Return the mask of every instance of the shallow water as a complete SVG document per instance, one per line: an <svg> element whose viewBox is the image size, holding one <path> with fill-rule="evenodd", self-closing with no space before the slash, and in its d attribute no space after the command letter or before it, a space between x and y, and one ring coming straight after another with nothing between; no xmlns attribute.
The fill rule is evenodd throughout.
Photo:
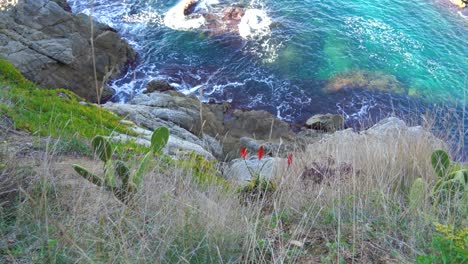
<svg viewBox="0 0 468 264"><path fill-rule="evenodd" d="M164 14L179 2L174 0L160 1L127 0L123 1L95 0L94 15L97 19L114 27L136 48L140 57L137 66L126 75L112 83L117 92L116 101L124 101L143 90L147 82L153 79L166 79L186 93L200 93L199 89L203 89L204 99L228 100L238 107L261 109L267 110L286 120L300 122L312 114L330 112L343 113L350 122L391 113L420 113L439 105L465 105L466 97L468 62L468 19L445 0L364 0L342 1L298 0L205 1L206 6L218 2L217 6L241 5L245 7L264 11L272 22L267 33L257 37L245 39L236 34L226 34L214 36L195 30L190 31L174 30L164 25ZM395 78L401 85L401 94L377 90L351 89L330 93L324 91L328 81L337 74L351 71L375 72ZM69 0L74 12L90 13L87 0ZM373 86L380 84L378 79Z"/></svg>

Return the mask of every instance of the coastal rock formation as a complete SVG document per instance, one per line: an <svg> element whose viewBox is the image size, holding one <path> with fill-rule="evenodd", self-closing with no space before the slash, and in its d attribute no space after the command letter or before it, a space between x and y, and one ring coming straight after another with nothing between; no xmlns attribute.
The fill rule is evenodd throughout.
<svg viewBox="0 0 468 264"><path fill-rule="evenodd" d="M226 179L237 184L243 184L252 177L251 171L260 172L265 178L280 177L287 165L285 158L289 154L298 151L310 151L310 155L317 155L334 146L348 146L354 149L362 147L364 152L369 148L385 149L392 148L396 151L401 147L418 147L418 142L423 141L430 144L423 145L432 149L427 152L437 148L445 148L444 143L432 134L419 126L408 126L404 121L393 117L385 119L365 131L356 132L351 129L337 130L342 128L343 117L335 115L317 115L312 118L309 129L303 128L299 133L293 133L287 123L264 111L252 111L232 110L228 104L203 104L195 97L190 97L175 91L167 91L139 95L127 104L105 103L103 107L133 121L137 127L135 131L139 137L116 134L110 139L120 141L132 140L140 144L149 145L151 132L162 125L170 129L170 137L168 145L163 151L167 154L176 158L183 157L185 153L194 152L210 160L216 159L221 162L220 170ZM239 150L241 146L245 146L249 154L246 161L239 159ZM260 146L264 146L265 156L260 162L256 157L256 152ZM339 160L346 161L346 152Z"/></svg>
<svg viewBox="0 0 468 264"><path fill-rule="evenodd" d="M90 101L97 102L96 84L93 66L93 52L90 40L93 36L97 84L101 91L99 93L104 101L112 95L112 90L106 84L107 80L120 75L126 64L135 60L135 53L126 41L122 40L113 29L103 24L90 20L89 16L82 14L75 15L69 12L69 7L65 0L22 0L11 11L0 13L0 57L9 61L15 66L29 79L44 87L51 88L67 88ZM91 25L95 29L91 33Z"/></svg>
<svg viewBox="0 0 468 264"><path fill-rule="evenodd" d="M164 21L165 25L173 29L180 30L189 30L198 29L212 36L228 33L238 34L243 38L247 38L259 35L263 35L269 31L272 21L263 10L255 9L250 9L239 6L227 6L218 5L212 6L204 1L192 0L182 0L172 8L165 14Z"/></svg>
<svg viewBox="0 0 468 264"><path fill-rule="evenodd" d="M273 115L265 111L253 111L231 110L227 104L203 104L195 97L189 97L175 91L154 92L150 94L143 94L137 96L127 104L106 103L105 108L131 120L138 125L150 130L163 126L170 128L171 135L204 148L216 158L223 160L230 160L237 157L242 138L249 138L267 145L272 150L278 150L281 144L282 150L291 149L296 136L287 123L278 119Z"/></svg>

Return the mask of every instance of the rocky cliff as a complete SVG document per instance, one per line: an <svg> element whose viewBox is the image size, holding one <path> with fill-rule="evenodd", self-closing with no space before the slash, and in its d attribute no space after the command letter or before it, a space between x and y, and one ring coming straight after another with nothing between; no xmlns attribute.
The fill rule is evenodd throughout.
<svg viewBox="0 0 468 264"><path fill-rule="evenodd" d="M18 4L9 11L0 13L0 56L11 62L29 79L44 87L51 88L67 88L90 101L96 102L99 93L104 101L112 95L112 89L106 86L106 81L121 74L126 65L135 59L135 53L126 41L122 40L112 28L92 20L84 14L72 14L66 0L20 0ZM92 41L94 45L95 62L97 82L100 92L97 93L94 69Z"/></svg>

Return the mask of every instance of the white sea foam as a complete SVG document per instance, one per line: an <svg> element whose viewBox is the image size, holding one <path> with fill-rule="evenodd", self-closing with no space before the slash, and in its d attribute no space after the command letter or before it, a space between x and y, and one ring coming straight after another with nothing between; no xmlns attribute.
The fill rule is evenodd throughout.
<svg viewBox="0 0 468 264"><path fill-rule="evenodd" d="M268 35L271 33L270 26L272 22L264 10L256 9L248 9L245 13L240 22L238 26L240 36L245 39L256 37L260 37Z"/></svg>
<svg viewBox="0 0 468 264"><path fill-rule="evenodd" d="M196 29L202 27L205 23L205 19L202 15L186 16L184 14L184 9L186 5L191 0L183 0L173 7L165 14L164 21L165 26L177 30L189 30Z"/></svg>
<svg viewBox="0 0 468 264"><path fill-rule="evenodd" d="M128 23L132 23L151 24L155 24L159 25L162 23L162 19L160 15L156 11L149 9L151 10L145 10L139 13L130 15L125 15L122 17L122 21Z"/></svg>

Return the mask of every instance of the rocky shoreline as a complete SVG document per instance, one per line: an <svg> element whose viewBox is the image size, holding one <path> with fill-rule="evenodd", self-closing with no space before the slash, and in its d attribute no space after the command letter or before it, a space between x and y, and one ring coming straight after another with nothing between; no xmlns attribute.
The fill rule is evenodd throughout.
<svg viewBox="0 0 468 264"><path fill-rule="evenodd" d="M222 163L220 169L225 179L242 184L251 178L249 170L260 171L261 175L267 178L274 176L277 172L286 162L286 157L289 153L300 152L331 143L342 142L348 138L385 143L386 139L391 138L397 139L401 137L417 139L426 138L435 146L444 146L443 142L419 126L407 126L405 122L395 117L391 117L383 120L365 131L356 132L351 129L344 129L342 116L336 115L316 115L310 118L300 132L294 133L288 124L265 111L244 111L237 109L231 110L229 104L203 104L194 96L190 97L172 90L161 92L157 91L147 94L138 95L127 104L107 103L103 105L104 108L125 118L134 126L133 130L140 136L130 136L122 134L116 134L110 137L114 141L126 141L130 140L143 145L150 145L150 139L152 131L159 127L164 126L169 128L171 132L168 144L164 149L165 153L177 159L182 158L188 153L195 153L209 160L217 160ZM245 161L239 157L239 150L242 146L246 147L247 151L252 154L256 153L259 147L263 145L267 157L259 161L254 154L251 159Z"/></svg>
<svg viewBox="0 0 468 264"><path fill-rule="evenodd" d="M237 109L228 103L201 103L196 96L187 96L178 92L162 80L156 80L149 83L146 92L135 97L125 104L106 102L102 107L125 118L121 121L133 125L133 131L140 136L132 136L116 133L110 137L114 141L132 141L144 145L149 145L152 131L162 126L168 127L171 132L168 144L164 150L167 154L176 158L187 152L198 154L209 160L217 160L229 164L225 174L226 178L235 178L241 175L249 175L238 170L247 170L244 162L238 163L239 148L244 145L250 153L255 153L260 146L264 146L267 157L264 162L270 164L265 170L267 174L273 174L275 163L270 161L283 158L289 153L304 150L309 146L319 142L325 138L336 137L344 128L344 121L341 116L332 114L316 115L308 119L300 131L293 131L290 124L265 111ZM13 9L0 15L0 56L8 60L22 72L26 77L42 86L50 88L63 87L69 89L91 102L103 102L96 97L96 86L93 65L92 48L95 52L97 79L102 82L97 84L101 90L101 100L107 100L112 94L105 82L123 73L126 65L135 59L136 54L125 40L121 39L113 29L103 24L93 21L94 32L91 32L91 17L81 14L72 14L66 0L25 0ZM387 127L420 135L425 132L419 127L407 127L403 121L394 118L386 120L369 129L366 133L387 133ZM92 36L94 40L94 48L89 40ZM254 167L258 165L252 160L250 166ZM345 133L356 133L349 129Z"/></svg>

